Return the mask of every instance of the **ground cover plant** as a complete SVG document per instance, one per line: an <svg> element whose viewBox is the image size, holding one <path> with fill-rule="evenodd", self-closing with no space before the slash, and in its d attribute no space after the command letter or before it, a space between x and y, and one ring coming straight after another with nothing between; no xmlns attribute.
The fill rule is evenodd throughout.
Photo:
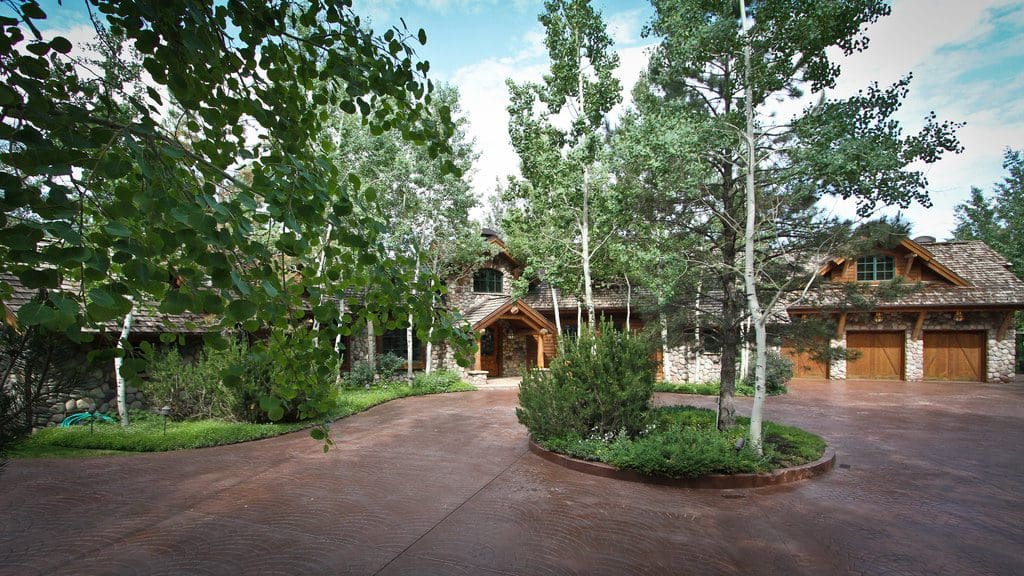
<svg viewBox="0 0 1024 576"><path fill-rule="evenodd" d="M56 457L108 455L114 453L151 452L205 447L235 443L275 436L317 425L322 421L305 421L286 423L250 423L208 418L199 420L169 421L165 423L161 416L145 412L134 412L131 425L125 428L115 424L99 424L62 428L45 428L12 446L9 454L14 457ZM398 398L448 392L466 391L475 389L460 380L456 374L444 370L427 375L420 375L411 382L384 380L369 388L339 390L335 407L325 420L333 421Z"/></svg>
<svg viewBox="0 0 1024 576"><path fill-rule="evenodd" d="M747 442L738 450L735 443L748 435L749 418L738 418L738 426L725 431L716 430L715 411L685 406L651 409L651 423L643 434L633 437L625 433L582 436L572 434L536 439L545 448L577 458L608 463L617 468L637 471L643 474L672 477L696 477L712 474L754 473L803 464L821 458L826 444L820 437L797 428L769 422L764 422L764 438L763 455L759 457Z"/></svg>

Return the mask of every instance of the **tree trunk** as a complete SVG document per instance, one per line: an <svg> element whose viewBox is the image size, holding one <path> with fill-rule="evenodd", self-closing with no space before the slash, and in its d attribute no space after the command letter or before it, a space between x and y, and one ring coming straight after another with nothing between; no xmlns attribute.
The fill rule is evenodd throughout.
<svg viewBox="0 0 1024 576"><path fill-rule="evenodd" d="M374 325L372 320L367 319L367 361L376 369L376 338L374 332Z"/></svg>
<svg viewBox="0 0 1024 576"><path fill-rule="evenodd" d="M662 351L662 371L663 373L662 380L666 382L671 381L671 375L672 365L669 350L668 325L667 317L664 311L664 300L659 297L659 318L661 339Z"/></svg>
<svg viewBox="0 0 1024 576"><path fill-rule="evenodd" d="M596 317L593 299L591 266L589 197L590 193L590 160L585 155L584 160L582 186L583 202L581 223L580 227L581 239L582 264L584 280L584 293L588 316L588 327L592 335L596 332ZM577 50L577 73L578 115L586 115L584 66L583 45L581 41Z"/></svg>
<svg viewBox="0 0 1024 576"><path fill-rule="evenodd" d="M631 330L631 285L629 280L628 275L624 275L627 287L626 312L625 326L625 330L628 334Z"/></svg>
<svg viewBox="0 0 1024 576"><path fill-rule="evenodd" d="M413 322L414 318L412 312L408 316L408 325L406 331L406 341L407 349L406 353L407 367L406 371L408 380L411 382L413 378L413 351L414 330ZM419 278L419 271L420 261L419 252L417 249L416 253L413 283L415 285ZM416 292L414 287L411 294L414 300L416 296Z"/></svg>
<svg viewBox="0 0 1024 576"><path fill-rule="evenodd" d="M723 265L719 278L722 289L722 320L720 324L721 355L719 404L717 425L719 430L726 430L736 425L736 409L734 393L736 378L736 358L740 317L736 291L736 275L735 270L738 237L734 229L725 225L723 232L723 244L721 250ZM729 214L733 213L731 192L723 196L724 212ZM731 177L727 182L727 186L732 188Z"/></svg>
<svg viewBox="0 0 1024 576"><path fill-rule="evenodd" d="M119 340L117 346L118 354L114 360L117 402L118 411L120 415L121 426L129 426L129 419L127 410L126 395L126 389L127 383L121 372L123 356L126 352L126 346L133 322L134 308L134 302L126 315L125 315Z"/></svg>
<svg viewBox="0 0 1024 576"><path fill-rule="evenodd" d="M755 332L755 369L754 398L751 413L749 434L751 445L758 455L762 455L762 420L765 397L766 353L767 343L765 323L756 290L755 273L754 248L756 225L756 191L755 180L756 158L753 106L751 96L750 68L751 52L749 30L744 0L740 0L744 44L743 51L745 65L744 80L745 104L744 108L746 124L744 138L746 142L745 188L746 204L746 219L744 237L744 278L748 309Z"/></svg>
<svg viewBox="0 0 1024 576"><path fill-rule="evenodd" d="M432 342L434 327L434 322L435 324L433 313L431 319L431 323L428 329L427 340L425 351L425 363L424 372L429 375L432 371L433 367L432 354L433 356L433 346ZM436 301L436 296L432 291L431 298L431 308L432 312Z"/></svg>
<svg viewBox="0 0 1024 576"><path fill-rule="evenodd" d="M555 312L555 328L559 332L555 335L557 339L554 341L561 341L562 335L562 314L560 310L558 310L558 292L553 285L551 288L551 304L554 308Z"/></svg>

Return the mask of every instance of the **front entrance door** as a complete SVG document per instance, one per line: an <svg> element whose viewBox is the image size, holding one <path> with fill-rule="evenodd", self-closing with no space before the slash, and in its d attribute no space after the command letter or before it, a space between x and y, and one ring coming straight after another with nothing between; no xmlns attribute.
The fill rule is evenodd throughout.
<svg viewBox="0 0 1024 576"><path fill-rule="evenodd" d="M499 377L501 374L501 349L502 333L500 325L496 324L486 328L480 339L480 350L481 370L486 370L489 377Z"/></svg>

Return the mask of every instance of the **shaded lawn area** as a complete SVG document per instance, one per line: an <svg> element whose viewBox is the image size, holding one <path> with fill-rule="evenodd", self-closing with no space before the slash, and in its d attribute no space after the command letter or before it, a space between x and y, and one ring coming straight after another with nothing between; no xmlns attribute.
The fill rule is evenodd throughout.
<svg viewBox="0 0 1024 576"><path fill-rule="evenodd" d="M147 412L132 413L132 425L124 429L117 423L96 423L91 427L87 424L65 428L53 427L45 428L11 446L7 455L13 458L59 457L63 458L103 456L197 448L237 443L276 436L310 427L324 421L334 421L398 398L430 394L476 390L471 385L460 382L441 389L430 387L413 387L403 384L394 384L366 389L346 389L341 392L338 406L328 417L319 420L290 423L257 424L211 419L175 422L167 421L165 433L163 417Z"/></svg>

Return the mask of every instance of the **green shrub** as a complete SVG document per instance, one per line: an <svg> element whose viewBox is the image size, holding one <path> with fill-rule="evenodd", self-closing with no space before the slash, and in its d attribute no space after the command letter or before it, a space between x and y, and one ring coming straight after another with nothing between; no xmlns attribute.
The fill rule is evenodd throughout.
<svg viewBox="0 0 1024 576"><path fill-rule="evenodd" d="M412 382L412 387L423 391L438 392L446 392L460 385L462 382L457 374L448 370L443 370L430 373L421 373L417 374Z"/></svg>
<svg viewBox="0 0 1024 576"><path fill-rule="evenodd" d="M247 348L243 343L231 342L224 350L202 349L193 361L183 360L177 348L163 349L145 348L144 356L147 363L146 378L138 384L153 407L169 406L173 419L212 418L233 418L238 400L236 390L224 385L221 374L229 367L242 361L246 356Z"/></svg>
<svg viewBox="0 0 1024 576"><path fill-rule="evenodd" d="M550 438L541 443L547 448L576 458L606 462L617 468L637 471L644 474L674 477L699 477L704 475L758 472L803 464L821 457L826 445L821 438L800 429L769 422L764 423L764 456L758 456L747 443L740 451L735 448L737 440L748 435L749 419L738 418L739 426L726 431L718 431L715 426L715 411L691 407L668 407L653 410L650 424L643 435L633 438L622 432L584 437L574 434Z"/></svg>
<svg viewBox="0 0 1024 576"><path fill-rule="evenodd" d="M406 359L400 357L391 353L380 355L377 356L377 366L378 374L383 378L393 378L403 367L406 363Z"/></svg>
<svg viewBox="0 0 1024 576"><path fill-rule="evenodd" d="M792 361L773 350L768 350L766 357L766 393L773 395L787 393L786 384L793 378L793 365ZM754 377L755 366L751 363L748 373L741 382L737 382L737 393L741 385L750 389L749 395L753 395Z"/></svg>
<svg viewBox="0 0 1024 576"><path fill-rule="evenodd" d="M529 370L521 381L517 416L535 439L541 440L558 436L575 435L582 438L595 434L615 433L623 429L630 438L638 434L647 426L649 402L655 379L655 364L652 358L652 344L647 337L617 331L611 323L603 322L597 336L585 331L574 340L565 342L561 354L554 359L549 370Z"/></svg>
<svg viewBox="0 0 1024 576"><path fill-rule="evenodd" d="M375 368L373 363L364 360L353 363L351 371L344 379L344 386L351 388L366 388L374 384Z"/></svg>
<svg viewBox="0 0 1024 576"><path fill-rule="evenodd" d="M291 422L324 416L336 408L338 389L336 385L338 370L338 357L330 343L318 343L315 333L304 327L292 329L273 329L267 339L255 342L242 362L229 370L225 380L236 392L236 415L249 422L283 421Z"/></svg>

